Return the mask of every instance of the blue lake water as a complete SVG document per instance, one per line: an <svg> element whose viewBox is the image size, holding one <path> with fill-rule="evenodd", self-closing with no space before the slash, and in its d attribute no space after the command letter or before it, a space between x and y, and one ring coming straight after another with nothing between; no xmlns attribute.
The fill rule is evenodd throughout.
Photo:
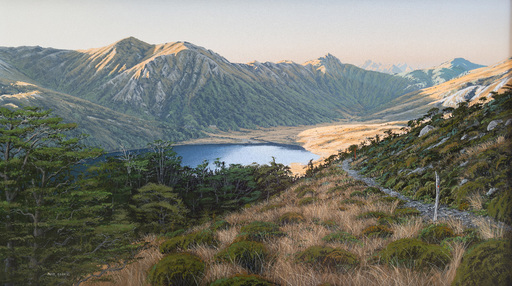
<svg viewBox="0 0 512 286"><path fill-rule="evenodd" d="M292 163L298 163L307 164L311 159L316 160L319 156L310 152L299 146L266 143L264 144L211 144L189 145L179 145L173 147L174 151L183 158L182 165L195 167L199 164L203 163L204 160L208 160L212 164L217 158L227 164L237 164L248 165L253 163L262 164L267 164L272 161L272 157L275 157L277 163L281 163L285 165Z"/></svg>

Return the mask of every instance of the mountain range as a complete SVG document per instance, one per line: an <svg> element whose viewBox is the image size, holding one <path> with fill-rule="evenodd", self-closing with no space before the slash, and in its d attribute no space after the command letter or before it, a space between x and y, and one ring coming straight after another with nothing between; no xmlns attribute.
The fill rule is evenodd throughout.
<svg viewBox="0 0 512 286"><path fill-rule="evenodd" d="M359 67L366 70L380 72L388 74L394 74L413 71L415 69L406 63L388 64L383 64L379 62L375 62L371 60L367 60L361 65Z"/></svg>
<svg viewBox="0 0 512 286"><path fill-rule="evenodd" d="M138 148L155 139L178 141L204 136L204 132L226 131L260 127L306 125L342 119L358 119L381 113L393 102L406 95L462 75L480 66L463 59L455 59L435 68L401 73L393 75L363 69L350 64L345 64L330 54L302 64L286 61L275 63L270 62L232 63L217 53L187 42L179 42L154 45L129 37L105 47L87 50L65 50L37 47L0 47L0 105L8 106L33 105L54 109L54 113L68 121L79 123L79 131L92 134L86 143L112 150L123 146L127 148Z"/></svg>

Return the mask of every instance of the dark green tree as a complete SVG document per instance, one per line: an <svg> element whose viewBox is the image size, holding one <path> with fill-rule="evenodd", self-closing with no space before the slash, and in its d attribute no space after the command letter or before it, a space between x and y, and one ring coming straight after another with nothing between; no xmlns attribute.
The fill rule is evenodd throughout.
<svg viewBox="0 0 512 286"><path fill-rule="evenodd" d="M63 123L61 118L51 116L50 111L44 111L34 107L26 107L14 109L0 108L0 176L2 180L0 186L0 212L2 219L0 226L0 260L3 265L0 275L1 281L8 285L53 285L63 282L77 281L81 277L96 270L100 264L107 265L119 260L121 256L113 255L113 250L123 248L128 229L124 228L108 227L109 232L99 231L108 224L102 218L109 207L108 200L110 192L93 187L80 187L84 182L77 174L77 165L101 154L102 150L86 148L80 144L81 137L68 138L63 134L76 128L76 124Z"/></svg>

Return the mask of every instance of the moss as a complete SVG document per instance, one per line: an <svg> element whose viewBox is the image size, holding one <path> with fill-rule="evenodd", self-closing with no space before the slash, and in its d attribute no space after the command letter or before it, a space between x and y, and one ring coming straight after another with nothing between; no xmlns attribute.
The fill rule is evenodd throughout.
<svg viewBox="0 0 512 286"><path fill-rule="evenodd" d="M210 286L271 286L278 285L258 275L253 274L247 275L240 274L227 278L222 278L217 280L213 282Z"/></svg>
<svg viewBox="0 0 512 286"><path fill-rule="evenodd" d="M386 213L381 211L368 211L361 214L356 217L358 219L376 218L390 217L388 216L390 215Z"/></svg>
<svg viewBox="0 0 512 286"><path fill-rule="evenodd" d="M491 200L488 206L487 210L490 216L496 219L504 222L508 224L512 224L512 190L509 189L501 193Z"/></svg>
<svg viewBox="0 0 512 286"><path fill-rule="evenodd" d="M355 243L359 242L358 238L355 236L349 233L343 231L340 231L329 234L322 238L323 241L328 242L339 242L343 243L348 242Z"/></svg>
<svg viewBox="0 0 512 286"><path fill-rule="evenodd" d="M255 221L242 227L240 232L238 236L238 241L245 240L261 241L265 239L276 237L284 236L285 234L279 230L279 226L275 224L270 222Z"/></svg>
<svg viewBox="0 0 512 286"><path fill-rule="evenodd" d="M312 197L306 197L304 198L303 198L298 201L298 205L301 206L302 206L313 203L317 201L318 200Z"/></svg>
<svg viewBox="0 0 512 286"><path fill-rule="evenodd" d="M445 224L430 224L420 232L419 237L419 238L428 243L431 243L438 244L442 241L447 238L454 237L455 235L453 229L452 229Z"/></svg>
<svg viewBox="0 0 512 286"><path fill-rule="evenodd" d="M400 217L415 216L421 215L421 212L418 210L414 208L397 208L396 210L395 208L394 214L396 217Z"/></svg>
<svg viewBox="0 0 512 286"><path fill-rule="evenodd" d="M498 240L490 240L477 245L465 253L459 266L457 269L455 278L451 286L494 285L512 285L512 246L510 241Z"/></svg>
<svg viewBox="0 0 512 286"><path fill-rule="evenodd" d="M297 262L306 263L320 269L324 268L328 268L342 270L346 270L351 269L359 265L359 261L358 257L354 254L348 251L339 248L335 248L324 246L312 246L297 254L296 259Z"/></svg>
<svg viewBox="0 0 512 286"><path fill-rule="evenodd" d="M269 255L269 253L264 244L260 242L250 241L240 241L233 243L226 248L215 255L215 259L227 262L233 262L238 264L253 273L260 273L265 261Z"/></svg>
<svg viewBox="0 0 512 286"><path fill-rule="evenodd" d="M186 250L191 246L201 244L213 246L217 246L217 242L214 237L213 231L209 229L202 230L192 233L186 235L182 235L176 236L166 241L160 245L160 249L161 253L168 253L173 252L179 249Z"/></svg>
<svg viewBox="0 0 512 286"><path fill-rule="evenodd" d="M449 262L451 258L451 254L448 250L437 245L429 244L418 239L412 238L404 238L392 242L385 247L379 254L380 259L384 262L396 266L404 266L414 268L424 268L433 267L444 268Z"/></svg>
<svg viewBox="0 0 512 286"><path fill-rule="evenodd" d="M287 212L280 216L278 220L278 223L282 225L285 224L297 223L304 222L305 220L304 216L301 214L294 212Z"/></svg>
<svg viewBox="0 0 512 286"><path fill-rule="evenodd" d="M392 235L393 231L388 227L384 225L371 225L373 226L369 226L362 230L362 235L366 236L370 238L375 237L388 237Z"/></svg>
<svg viewBox="0 0 512 286"><path fill-rule="evenodd" d="M174 253L163 257L150 271L148 277L149 282L153 285L161 286L174 285L199 285L199 281L201 280L206 265L197 257L189 253Z"/></svg>

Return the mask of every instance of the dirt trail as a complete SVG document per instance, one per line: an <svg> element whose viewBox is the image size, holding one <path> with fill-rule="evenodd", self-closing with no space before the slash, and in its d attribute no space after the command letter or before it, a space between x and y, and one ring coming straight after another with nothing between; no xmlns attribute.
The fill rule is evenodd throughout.
<svg viewBox="0 0 512 286"><path fill-rule="evenodd" d="M374 179L362 176L355 170L351 169L350 163L353 159L348 159L343 161L340 167L352 177L364 182L368 185L377 187L388 195L400 198L406 202L405 207L410 207L418 209L422 214L423 218L428 221L432 221L434 214L434 205L410 199L393 190L381 187ZM488 217L478 216L472 213L449 208L440 204L438 211L438 220L441 221L448 219L456 219L461 221L466 227L475 227L475 221L484 219L486 221L505 228L509 230L512 229L511 227L501 222L498 222L492 218Z"/></svg>

